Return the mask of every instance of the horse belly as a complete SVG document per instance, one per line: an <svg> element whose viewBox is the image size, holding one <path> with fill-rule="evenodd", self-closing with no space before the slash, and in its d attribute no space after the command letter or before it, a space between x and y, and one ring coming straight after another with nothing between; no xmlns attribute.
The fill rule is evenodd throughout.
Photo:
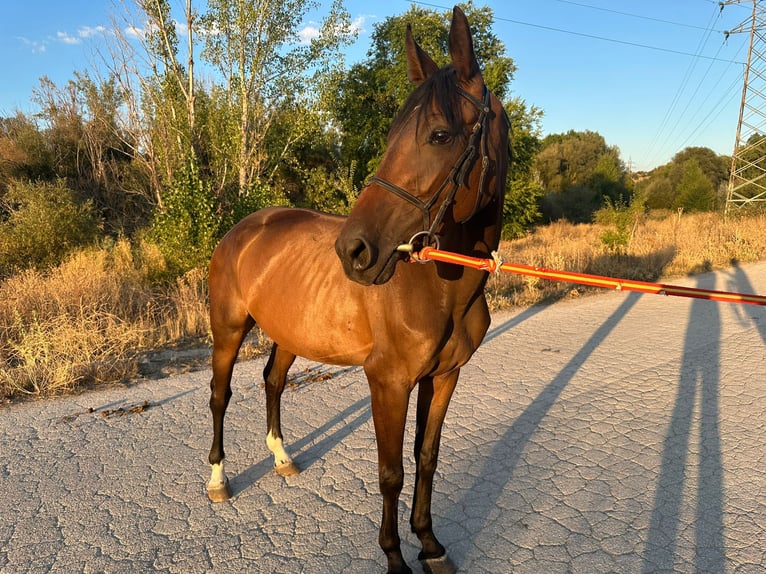
<svg viewBox="0 0 766 574"><path fill-rule="evenodd" d="M283 348L299 356L320 362L342 365L361 365L372 348L371 333L365 310L364 299L370 294L361 287L346 278L334 250L334 238L337 234L331 219L328 225L303 230L299 224L291 230L291 242L269 241L269 236L281 234L278 226L262 230L260 240L246 253L239 278L246 278L240 288L246 295L248 312L267 335Z"/></svg>
<svg viewBox="0 0 766 574"><path fill-rule="evenodd" d="M348 302L323 298L311 299L312 293L308 293L301 297L276 297L267 294L253 308L251 313L258 324L269 337L283 348L297 355L319 362L341 365L362 365L373 347L368 330Z"/></svg>

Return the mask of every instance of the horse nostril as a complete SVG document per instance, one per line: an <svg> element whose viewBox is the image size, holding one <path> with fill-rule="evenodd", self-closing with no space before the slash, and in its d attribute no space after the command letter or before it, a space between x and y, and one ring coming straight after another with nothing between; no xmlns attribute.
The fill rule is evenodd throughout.
<svg viewBox="0 0 766 574"><path fill-rule="evenodd" d="M369 244L362 238L356 238L350 243L348 252L351 260L353 269L357 271L363 271L372 266L374 259L372 250Z"/></svg>
<svg viewBox="0 0 766 574"><path fill-rule="evenodd" d="M377 246L366 238L363 233L352 231L348 233L341 232L336 241L335 245L335 249L338 256L348 277L357 280L377 264L378 258L378 250Z"/></svg>

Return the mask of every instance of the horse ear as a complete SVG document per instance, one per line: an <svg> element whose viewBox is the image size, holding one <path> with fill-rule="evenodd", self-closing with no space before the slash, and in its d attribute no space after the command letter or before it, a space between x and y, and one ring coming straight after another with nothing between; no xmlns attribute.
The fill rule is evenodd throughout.
<svg viewBox="0 0 766 574"><path fill-rule="evenodd" d="M477 76L481 77L481 72L475 54L468 21L462 9L455 5L453 12L452 22L449 34L449 47L454 67L460 81L469 82Z"/></svg>
<svg viewBox="0 0 766 574"><path fill-rule="evenodd" d="M428 54L418 45L413 36L411 27L408 23L406 33L406 39L405 43L408 66L408 76L411 82L419 85L438 70L438 66Z"/></svg>

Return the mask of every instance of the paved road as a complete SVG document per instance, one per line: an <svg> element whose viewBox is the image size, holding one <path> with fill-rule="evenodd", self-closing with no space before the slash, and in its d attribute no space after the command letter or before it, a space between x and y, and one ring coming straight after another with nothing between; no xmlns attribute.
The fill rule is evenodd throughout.
<svg viewBox="0 0 766 574"><path fill-rule="evenodd" d="M496 316L485 344L465 369L447 419L434 500L436 530L461 572L482 573L722 572L743 574L766 573L766 309L638 294L608 293ZM212 506L205 496L210 427L207 405L209 371L52 401L16 405L0 410L0 572L51 572L381 572L385 563L376 541L381 502L377 489L374 438L366 383L360 370L298 364L299 385L285 392L283 419L289 445L304 473L286 480L274 475L264 441L264 398L259 383L262 360L237 366L227 429L228 468L236 495L230 502ZM701 287L766 293L766 264L703 275L678 282ZM409 458L400 514L406 522L412 492L412 462ZM405 558L416 567L416 538L402 529Z"/></svg>

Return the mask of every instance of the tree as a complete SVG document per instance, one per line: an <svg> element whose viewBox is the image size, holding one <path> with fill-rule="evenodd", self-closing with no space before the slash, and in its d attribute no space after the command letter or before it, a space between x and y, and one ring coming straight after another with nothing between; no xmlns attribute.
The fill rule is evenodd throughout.
<svg viewBox="0 0 766 574"><path fill-rule="evenodd" d="M74 249L94 242L97 236L97 223L90 202L79 202L73 192L64 185L63 180L52 183L12 183L0 204L0 280L21 269L30 268L43 268L60 263L66 255Z"/></svg>
<svg viewBox="0 0 766 574"><path fill-rule="evenodd" d="M534 169L546 193L543 203L543 212L549 220L564 218L574 222L591 222L594 213L603 205L605 200L627 203L631 191L628 181L625 167L619 156L619 148L608 146L603 136L596 132L588 130L581 132L571 130L567 133L549 135L542 142L542 149L534 160Z"/></svg>
<svg viewBox="0 0 766 574"><path fill-rule="evenodd" d="M653 170L646 179L637 184L637 191L645 194L647 207L653 209L676 209L680 207L691 211L698 210L712 210L722 201L728 178L728 172L731 159L725 156L719 156L712 149L701 147L691 147L678 152L670 162Z"/></svg>
<svg viewBox="0 0 766 574"><path fill-rule="evenodd" d="M503 235L507 238L515 238L523 235L529 227L540 219L539 202L543 191L538 181L532 177L532 167L534 159L540 148L540 141L542 110L528 104L519 98L514 98L505 105L511 126L511 159L508 175L508 185L503 208L504 218Z"/></svg>
<svg viewBox="0 0 766 574"><path fill-rule="evenodd" d="M177 31L177 22L171 13L169 0L122 0L122 13L114 18L112 32L106 45L108 51L101 55L122 99L121 112L117 117L119 134L134 160L143 166L150 183L147 195L152 203L161 207L163 203L162 192L164 187L172 184L176 170L188 167L188 158L199 156L196 146L200 140L197 128L197 92L193 73L194 55L194 36L197 17L191 6L191 0L185 2L184 17L187 40L185 65Z"/></svg>
<svg viewBox="0 0 766 574"><path fill-rule="evenodd" d="M712 184L703 171L698 162L694 159L688 159L681 166L681 178L676 188L676 198L673 206L677 208L682 208L687 211L707 211L712 210L715 206L715 193Z"/></svg>
<svg viewBox="0 0 766 574"><path fill-rule="evenodd" d="M13 117L0 117L0 198L11 181L18 179L33 181L53 179L52 160L45 136L38 128L33 119L18 111Z"/></svg>
<svg viewBox="0 0 766 574"><path fill-rule="evenodd" d="M387 133L392 119L414 87L408 80L404 40L407 25L411 25L419 45L434 58L438 65L449 63L448 34L451 11L440 12L412 5L410 9L400 16L391 17L376 25L371 37L372 45L365 60L352 66L348 73L336 73L334 82L329 83L325 99L331 114L341 133L341 142L344 163L354 162L360 167L356 181L359 185L376 169L385 147ZM490 7L476 7L472 1L460 4L471 24L474 46L487 86L502 101L507 93L516 68L511 58L506 56L504 45L491 31L494 16Z"/></svg>
<svg viewBox="0 0 766 574"><path fill-rule="evenodd" d="M316 37L304 44L299 41L298 32L305 14L320 4L313 0L287 0L277 3L266 0L208 0L208 12L201 18L205 32L205 47L203 55L216 69L223 79L224 88L221 94L228 109L236 110L236 134L232 160L238 175L238 192L240 196L247 194L252 185L268 172L269 157L266 151L267 134L284 102L291 98L309 97L309 87L314 85L308 76L313 73L316 80L332 57L337 57L337 49L351 37L350 19L340 0L335 0ZM289 147L298 136L291 134L285 143Z"/></svg>
<svg viewBox="0 0 766 574"><path fill-rule="evenodd" d="M705 147L688 147L683 150L675 154L671 161L675 164L682 164L689 160L695 160L703 173L710 182L716 192L728 183L731 159L729 157L716 154L712 149Z"/></svg>
<svg viewBox="0 0 766 574"><path fill-rule="evenodd" d="M76 191L82 199L91 201L106 223L107 231L116 234L131 232L146 220L149 207L145 194L147 179L142 171L134 169L132 153L117 125L123 99L112 76L97 82L91 79L88 73L75 73L75 77L63 86L58 86L46 77L41 78L40 85L33 94L40 108L39 114L51 172L47 179L63 179L69 188Z"/></svg>

